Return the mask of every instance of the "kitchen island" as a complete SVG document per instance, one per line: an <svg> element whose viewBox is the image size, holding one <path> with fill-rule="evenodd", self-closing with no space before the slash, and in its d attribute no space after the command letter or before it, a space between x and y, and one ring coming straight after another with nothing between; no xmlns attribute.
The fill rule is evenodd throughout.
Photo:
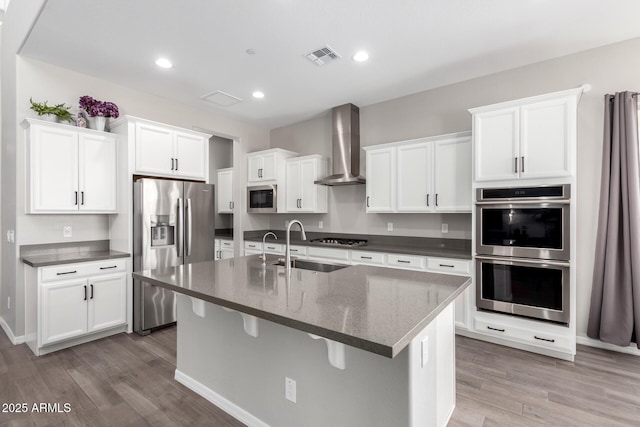
<svg viewBox="0 0 640 427"><path fill-rule="evenodd" d="M471 278L368 266L352 266L328 273L296 269L287 275L283 267L275 265L276 256L267 257L265 266L256 255L134 273L135 278L179 292L176 379L250 426L445 426L455 406L455 375L453 301L471 282Z"/></svg>

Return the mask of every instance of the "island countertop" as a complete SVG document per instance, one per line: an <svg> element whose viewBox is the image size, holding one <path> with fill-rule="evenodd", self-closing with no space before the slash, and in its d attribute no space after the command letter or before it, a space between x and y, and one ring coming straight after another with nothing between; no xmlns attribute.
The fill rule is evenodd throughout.
<svg viewBox="0 0 640 427"><path fill-rule="evenodd" d="M399 354L421 330L425 327L471 283L470 277L358 265L327 273L295 269L287 276L284 267L273 265L279 256L269 254L264 267L257 255L214 261L201 262L159 270L147 270L133 273L134 278L202 300L391 358Z"/></svg>

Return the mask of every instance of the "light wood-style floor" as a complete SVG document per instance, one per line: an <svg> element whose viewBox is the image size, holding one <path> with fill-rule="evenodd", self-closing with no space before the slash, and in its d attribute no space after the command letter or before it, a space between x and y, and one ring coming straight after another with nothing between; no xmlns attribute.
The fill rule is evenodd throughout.
<svg viewBox="0 0 640 427"><path fill-rule="evenodd" d="M0 426L240 426L244 425L173 380L175 365L175 327L155 332L146 337L123 334L36 358L26 345L13 346L0 331L0 403L71 403L71 413L51 414L33 413L21 414L0 412ZM571 363L458 336L456 348L457 378L457 406L449 426L599 426L640 426L640 358L632 356L579 346L575 362Z"/></svg>

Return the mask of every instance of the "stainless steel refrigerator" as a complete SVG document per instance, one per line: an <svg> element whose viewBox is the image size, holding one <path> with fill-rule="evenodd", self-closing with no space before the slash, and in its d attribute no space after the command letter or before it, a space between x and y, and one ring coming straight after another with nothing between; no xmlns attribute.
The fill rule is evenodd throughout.
<svg viewBox="0 0 640 427"><path fill-rule="evenodd" d="M215 234L214 213L214 186L201 183L159 179L142 178L134 181L134 222L133 226L134 246L134 271L153 269L164 269L169 267L214 259ZM134 331L145 336L153 329L176 321L176 301L174 292L134 279L134 308L133 313Z"/></svg>

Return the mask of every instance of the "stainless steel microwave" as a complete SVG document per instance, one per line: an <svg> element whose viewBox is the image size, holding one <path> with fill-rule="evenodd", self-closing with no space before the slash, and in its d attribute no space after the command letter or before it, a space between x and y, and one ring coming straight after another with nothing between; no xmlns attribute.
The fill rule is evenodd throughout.
<svg viewBox="0 0 640 427"><path fill-rule="evenodd" d="M262 185L260 186L249 186L247 189L247 213L277 213L277 185Z"/></svg>

